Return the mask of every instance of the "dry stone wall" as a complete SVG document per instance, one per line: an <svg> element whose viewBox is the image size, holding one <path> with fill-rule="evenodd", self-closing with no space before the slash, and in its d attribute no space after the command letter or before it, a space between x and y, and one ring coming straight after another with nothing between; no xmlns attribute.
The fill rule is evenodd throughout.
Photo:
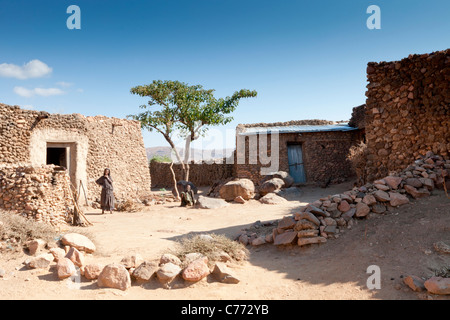
<svg viewBox="0 0 450 320"><path fill-rule="evenodd" d="M0 104L0 164L26 163L35 166L46 164L47 143L59 144L68 148L70 155L69 174L73 184L78 189L81 180L87 192L88 198L92 200L100 197L100 187L95 184L95 180L103 174L104 167L110 168L117 198L140 197L147 195L150 191L150 177L147 159L139 122L102 116L88 117L78 114L62 115L23 109L19 107Z"/></svg>
<svg viewBox="0 0 450 320"><path fill-rule="evenodd" d="M424 155L429 150L445 157L449 156L450 144L450 49L429 54L412 55L400 61L373 63L369 63L367 69L367 77L369 82L367 86L366 117L366 134L368 150L367 173L369 181L385 176L390 173L399 171L420 155Z"/></svg>
<svg viewBox="0 0 450 320"><path fill-rule="evenodd" d="M4 165L0 167L0 208L7 211L25 216L34 220L51 224L55 226L65 224L69 218L72 211L73 205L72 199L70 193L70 178L65 169L60 167L56 167L52 165L46 166L35 167L27 165Z"/></svg>

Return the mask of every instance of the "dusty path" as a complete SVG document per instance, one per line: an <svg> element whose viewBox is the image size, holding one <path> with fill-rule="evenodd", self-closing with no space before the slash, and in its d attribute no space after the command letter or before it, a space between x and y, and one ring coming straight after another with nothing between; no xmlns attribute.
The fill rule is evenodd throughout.
<svg viewBox="0 0 450 320"><path fill-rule="evenodd" d="M53 269L46 271L27 270L20 265L26 259L26 255L9 260L4 256L0 258L0 266L8 273L0 283L0 299L213 299L250 299L255 300L278 299L415 299L428 297L413 292L403 286L401 277L409 274L430 277L434 269L450 265L450 257L438 254L433 249L433 243L441 240L450 241L450 202L441 191L435 191L434 195L417 203L403 206L399 210L373 219L360 221L353 229L347 231L338 239L329 241L324 245L305 248L277 248L272 245L250 248L250 259L234 269L241 281L238 285L221 284L208 279L192 285L169 290L161 288L156 281L142 285L133 285L127 292L111 289L99 289L95 282L83 281L79 284L58 280ZM244 205L234 204L226 208L215 210L184 208L171 204L150 207L148 212L126 213L115 213L111 215L101 215L95 210L87 213L94 226L86 229L97 244L98 250L93 256L88 256L86 260L106 263L119 262L123 256L135 251L150 260L157 258L168 248L173 247L174 241L192 232L224 234L233 237L243 228L258 220L264 221L278 219L295 211L300 205L326 195L349 189L348 184L326 189L307 188L298 201L290 201L283 205L271 206L252 201ZM365 283L369 275L366 271L369 265L378 265L381 269L381 290L368 290Z"/></svg>

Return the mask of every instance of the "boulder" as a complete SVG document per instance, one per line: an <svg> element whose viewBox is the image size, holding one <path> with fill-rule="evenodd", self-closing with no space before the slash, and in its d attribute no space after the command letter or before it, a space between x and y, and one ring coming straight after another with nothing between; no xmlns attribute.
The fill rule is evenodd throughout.
<svg viewBox="0 0 450 320"><path fill-rule="evenodd" d="M131 287L131 280L130 275L126 268L122 265L113 263L106 266L98 276L97 283L99 287L105 287L119 289L124 291Z"/></svg>
<svg viewBox="0 0 450 320"><path fill-rule="evenodd" d="M425 281L420 278L416 276L408 276L404 278L404 283L414 291L416 292L420 292L425 290L424 282Z"/></svg>
<svg viewBox="0 0 450 320"><path fill-rule="evenodd" d="M253 198L255 194L255 189L254 185L252 181L248 179L240 179L238 180L230 181L223 185L219 190L219 194L221 198L227 201L233 201L236 197L241 196L244 200L248 200Z"/></svg>
<svg viewBox="0 0 450 320"><path fill-rule="evenodd" d="M177 277L180 272L181 272L181 268L179 266L170 262L161 266L159 270L156 273L159 280L164 283L170 282Z"/></svg>
<svg viewBox="0 0 450 320"><path fill-rule="evenodd" d="M395 207L409 203L409 201L408 197L399 193L395 192L389 192L390 201L390 205L394 207Z"/></svg>
<svg viewBox="0 0 450 320"><path fill-rule="evenodd" d="M54 256L50 253L45 253L47 254L42 254L29 260L26 264L28 268L35 269L44 269L49 267L50 263L54 261Z"/></svg>
<svg viewBox="0 0 450 320"><path fill-rule="evenodd" d="M85 264L85 260L84 256L80 251L73 247L71 247L65 257L73 262L75 266L81 267Z"/></svg>
<svg viewBox="0 0 450 320"><path fill-rule="evenodd" d="M54 261L58 261L66 256L66 254L65 250L61 248L55 247L56 248L52 248L48 251L54 256Z"/></svg>
<svg viewBox="0 0 450 320"><path fill-rule="evenodd" d="M291 217L284 217L284 218L278 221L278 223L277 228L282 229L291 229L295 227L296 221Z"/></svg>
<svg viewBox="0 0 450 320"><path fill-rule="evenodd" d="M123 258L120 263L121 264L127 269L136 268L144 262L144 260L140 254L132 254L134 255L130 255Z"/></svg>
<svg viewBox="0 0 450 320"><path fill-rule="evenodd" d="M163 265L167 263L172 263L176 265L181 266L182 263L180 259L176 256L172 254L166 253L161 256L160 259L159 265Z"/></svg>
<svg viewBox="0 0 450 320"><path fill-rule="evenodd" d="M345 213L346 212L351 208L348 202L346 201L348 200L343 200L339 203L338 208L338 210L341 212Z"/></svg>
<svg viewBox="0 0 450 320"><path fill-rule="evenodd" d="M425 281L424 285L428 292L429 292L433 294L444 295L450 295L450 278L437 277L433 277Z"/></svg>
<svg viewBox="0 0 450 320"><path fill-rule="evenodd" d="M284 186L285 188L289 188L290 187L294 184L294 180L292 176L288 175L290 174L284 171L279 171L277 172L276 172L266 176L261 182L262 185L265 181L275 178L277 178L283 180Z"/></svg>
<svg viewBox="0 0 450 320"><path fill-rule="evenodd" d="M143 262L133 271L132 275L135 279L143 281L149 281L158 270L159 268L157 263L153 262Z"/></svg>
<svg viewBox="0 0 450 320"><path fill-rule="evenodd" d="M390 201L390 199L389 194L382 190L378 190L373 194L375 198L375 199L382 202L386 202Z"/></svg>
<svg viewBox="0 0 450 320"><path fill-rule="evenodd" d="M208 259L205 257L206 258L201 258L194 261L189 264L182 272L182 276L184 280L191 282L195 282L199 281L209 275L210 271L208 266L207 263Z"/></svg>
<svg viewBox="0 0 450 320"><path fill-rule="evenodd" d="M86 279L90 280L94 280L98 278L105 266L101 264L97 263L92 263L94 264L89 264L84 267L84 275Z"/></svg>
<svg viewBox="0 0 450 320"><path fill-rule="evenodd" d="M293 243L297 237L297 231L287 231L289 232L285 232L276 236L274 240L274 245L288 245Z"/></svg>
<svg viewBox="0 0 450 320"><path fill-rule="evenodd" d="M362 202L356 204L356 217L363 217L368 216L366 215L370 213L370 207L366 204Z"/></svg>
<svg viewBox="0 0 450 320"><path fill-rule="evenodd" d="M364 203L370 206L376 204L376 198L371 194L369 194L365 196L364 197L362 201Z"/></svg>
<svg viewBox="0 0 450 320"><path fill-rule="evenodd" d="M217 209L229 206L230 204L224 200L222 199L207 197L203 196L199 196L199 197L196 204L198 208L207 209Z"/></svg>
<svg viewBox="0 0 450 320"><path fill-rule="evenodd" d="M240 282L240 281L231 270L227 267L225 263L217 262L216 262L215 266L212 273L213 273L220 282L230 284L236 284Z"/></svg>
<svg viewBox="0 0 450 320"><path fill-rule="evenodd" d="M384 178L383 179L386 183L391 189L397 189L400 184L401 184L402 180L402 178L400 177L392 176L388 176Z"/></svg>
<svg viewBox="0 0 450 320"><path fill-rule="evenodd" d="M269 193L272 193L279 190L284 186L284 182L282 179L278 178L272 178L272 179L265 181L259 188L259 193L262 197L263 196Z"/></svg>
<svg viewBox="0 0 450 320"><path fill-rule="evenodd" d="M34 239L36 240L31 240L26 243L27 248L28 248L30 256L31 255L35 255L35 254L40 252L44 249L45 249L47 242L41 239Z"/></svg>
<svg viewBox="0 0 450 320"><path fill-rule="evenodd" d="M76 274L76 268L74 264L70 259L66 258L63 258L58 261L56 266L57 274L59 279L64 279L72 276Z"/></svg>
<svg viewBox="0 0 450 320"><path fill-rule="evenodd" d="M287 200L273 193L268 193L270 194L267 194L258 200L262 203L265 204L270 204L275 205L285 203L287 202Z"/></svg>
<svg viewBox="0 0 450 320"><path fill-rule="evenodd" d="M85 236L77 233L69 233L64 235L61 239L62 244L65 245L73 247L81 251L85 251L87 253L93 253L96 249L96 248L93 242Z"/></svg>

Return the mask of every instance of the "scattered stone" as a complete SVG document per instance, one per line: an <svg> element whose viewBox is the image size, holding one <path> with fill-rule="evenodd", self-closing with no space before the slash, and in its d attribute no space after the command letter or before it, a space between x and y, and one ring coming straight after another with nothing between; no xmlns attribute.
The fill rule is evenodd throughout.
<svg viewBox="0 0 450 320"><path fill-rule="evenodd" d="M91 253L95 252L96 248L93 242L85 236L77 233L69 233L64 235L61 239L62 244L65 245L73 247L81 251L85 251L87 253Z"/></svg>
<svg viewBox="0 0 450 320"><path fill-rule="evenodd" d="M423 184L422 183L418 178L408 178L405 180L405 184L413 187L418 188L422 187Z"/></svg>
<svg viewBox="0 0 450 320"><path fill-rule="evenodd" d="M265 238L265 236L260 236L256 238L257 239L252 240L251 244L254 246L258 246L266 243Z"/></svg>
<svg viewBox="0 0 450 320"><path fill-rule="evenodd" d="M60 258L61 259L64 258L66 254L65 250L61 248L52 248L48 251L54 256L54 261L58 262Z"/></svg>
<svg viewBox="0 0 450 320"><path fill-rule="evenodd" d="M318 226L320 225L320 221L319 220L316 216L309 212L303 212L301 213L296 213L295 216L295 220L300 220L305 219L313 223Z"/></svg>
<svg viewBox="0 0 450 320"><path fill-rule="evenodd" d="M209 275L210 271L208 265L207 266L208 259L205 257L196 260L190 263L189 264L182 272L182 276L184 280L192 282L196 282L199 281Z"/></svg>
<svg viewBox="0 0 450 320"><path fill-rule="evenodd" d="M105 266L101 264L97 263L92 263L94 264L89 264L84 267L84 275L86 279L90 280L94 280L98 278Z"/></svg>
<svg viewBox="0 0 450 320"><path fill-rule="evenodd" d="M181 266L182 263L180 259L176 256L172 254L166 253L161 256L160 259L159 265L163 265L168 263L172 263L176 265Z"/></svg>
<svg viewBox="0 0 450 320"><path fill-rule="evenodd" d="M259 189L259 193L262 197L263 196L269 193L272 193L279 190L285 185L283 180L279 178L273 178L269 180L268 180L263 183L262 184Z"/></svg>
<svg viewBox="0 0 450 320"><path fill-rule="evenodd" d="M240 281L232 271L227 267L225 263L217 262L213 270L213 274L217 277L220 282L230 284L236 284L240 282Z"/></svg>
<svg viewBox="0 0 450 320"><path fill-rule="evenodd" d="M376 198L371 194L366 195L363 199L363 203L367 204L369 206L376 204Z"/></svg>
<svg viewBox="0 0 450 320"><path fill-rule="evenodd" d="M298 241L298 246L302 246L310 244L316 244L325 243L327 240L323 237L315 237L311 238L299 238Z"/></svg>
<svg viewBox="0 0 450 320"><path fill-rule="evenodd" d="M159 268L157 263L153 262L143 262L133 271L132 275L135 279L143 281L149 281L158 270Z"/></svg>
<svg viewBox="0 0 450 320"><path fill-rule="evenodd" d="M341 200L340 204L338 206L338 210L344 213L348 211L351 208L348 202L346 201L348 200Z"/></svg>
<svg viewBox="0 0 450 320"><path fill-rule="evenodd" d="M425 290L424 282L426 282L420 278L416 276L408 276L404 278L404 283L414 291L416 292L420 292Z"/></svg>
<svg viewBox="0 0 450 320"><path fill-rule="evenodd" d="M82 267L85 263L85 259L83 254L75 248L73 246L66 255L65 257L73 262L75 266Z"/></svg>
<svg viewBox="0 0 450 320"><path fill-rule="evenodd" d="M442 241L440 241L433 244L434 248L437 252L446 254L450 254L450 245Z"/></svg>
<svg viewBox="0 0 450 320"><path fill-rule="evenodd" d="M66 258L63 258L58 261L56 266L57 274L59 279L64 279L73 276L76 272L76 268L74 264L70 259Z"/></svg>
<svg viewBox="0 0 450 320"><path fill-rule="evenodd" d="M106 266L98 276L97 283L99 287L105 287L119 289L124 291L131 287L131 279L129 273L126 268L122 265L113 263Z"/></svg>
<svg viewBox="0 0 450 320"><path fill-rule="evenodd" d="M45 249L46 243L47 242L41 239L34 239L36 240L31 240L26 243L26 245L29 251L29 254L34 256L37 252L38 253L44 249Z"/></svg>
<svg viewBox="0 0 450 320"><path fill-rule="evenodd" d="M408 197L399 193L395 192L389 192L390 201L390 205L394 207L395 207L409 203L409 201Z"/></svg>
<svg viewBox="0 0 450 320"><path fill-rule="evenodd" d="M52 254L50 253L45 253L47 254L42 254L29 260L27 264L28 268L35 269L44 269L48 267L49 267L50 263L53 262L54 258Z"/></svg>
<svg viewBox="0 0 450 320"><path fill-rule="evenodd" d="M342 215L342 218L346 220L344 221L349 221L354 216L356 212L356 208L352 208L346 212Z"/></svg>
<svg viewBox="0 0 450 320"><path fill-rule="evenodd" d="M285 217L279 221L277 227L280 229L291 229L295 227L296 221L291 217Z"/></svg>
<svg viewBox="0 0 450 320"><path fill-rule="evenodd" d="M274 245L288 245L293 243L297 237L297 232L295 231L290 231L283 233L276 236L274 240Z"/></svg>
<svg viewBox="0 0 450 320"><path fill-rule="evenodd" d="M329 217L330 215L331 214L326 211L322 210L312 205L309 205L307 208L307 213L308 211L316 215L318 215L324 217Z"/></svg>
<svg viewBox="0 0 450 320"><path fill-rule="evenodd" d="M254 197L255 193L255 189L254 185L252 181L248 179L241 179L237 180L228 182L221 187L219 191L220 197L225 200L230 201L234 200L236 197L241 196L244 200L248 200Z"/></svg>
<svg viewBox="0 0 450 320"><path fill-rule="evenodd" d="M170 262L161 266L159 270L156 273L158 278L161 282L166 283L170 282L177 277L180 272L181 272L181 268L177 265Z"/></svg>
<svg viewBox="0 0 450 320"><path fill-rule="evenodd" d="M430 193L427 189L421 188L422 189L417 189L414 187L409 185L405 185L404 188L406 191L408 193L414 198L416 199L425 197L430 195Z"/></svg>
<svg viewBox="0 0 450 320"><path fill-rule="evenodd" d="M360 202L356 204L356 217L360 217L359 218L367 216L370 212L370 207L366 204L362 202Z"/></svg>
<svg viewBox="0 0 450 320"><path fill-rule="evenodd" d="M144 260L140 254L132 254L134 255L127 256L122 259L120 263L121 264L127 269L135 268L142 264L144 261Z"/></svg>
<svg viewBox="0 0 450 320"><path fill-rule="evenodd" d="M279 196L274 193L269 193L259 199L260 202L266 204L273 204L271 205L281 204L287 202L287 200L282 197Z"/></svg>
<svg viewBox="0 0 450 320"><path fill-rule="evenodd" d="M377 191L373 193L375 194L373 194L376 200L383 202L387 202L391 200L390 199L389 194L384 191L380 190Z"/></svg>
<svg viewBox="0 0 450 320"><path fill-rule="evenodd" d="M379 214L381 214L387 211L386 206L380 203L376 203L376 204L372 206L372 212Z"/></svg>
<svg viewBox="0 0 450 320"><path fill-rule="evenodd" d="M437 277L433 277L425 281L424 285L428 292L433 294L444 295L450 295L450 278Z"/></svg>
<svg viewBox="0 0 450 320"><path fill-rule="evenodd" d="M203 209L217 209L229 206L230 204L223 199L208 197L207 197L200 195L196 203L196 206ZM232 199L233 200L236 198Z"/></svg>
<svg viewBox="0 0 450 320"><path fill-rule="evenodd" d="M384 178L383 179L390 188L396 190L401 183L403 181L401 177L392 176L388 176Z"/></svg>

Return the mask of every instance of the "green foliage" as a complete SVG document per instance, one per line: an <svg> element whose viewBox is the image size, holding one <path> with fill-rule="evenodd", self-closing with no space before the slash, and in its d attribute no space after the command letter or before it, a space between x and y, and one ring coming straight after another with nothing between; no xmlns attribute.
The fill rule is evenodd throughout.
<svg viewBox="0 0 450 320"><path fill-rule="evenodd" d="M172 162L172 161L171 157L164 155L155 155L151 158L150 158L149 162Z"/></svg>

